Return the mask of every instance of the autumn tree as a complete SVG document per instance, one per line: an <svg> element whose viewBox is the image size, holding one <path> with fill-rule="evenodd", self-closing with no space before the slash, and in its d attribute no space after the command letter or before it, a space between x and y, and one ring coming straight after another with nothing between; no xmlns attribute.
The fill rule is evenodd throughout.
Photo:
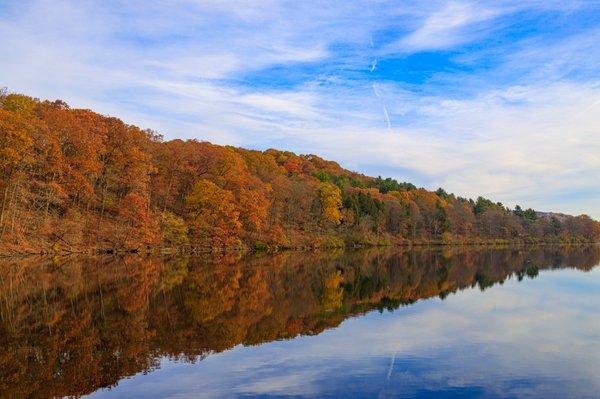
<svg viewBox="0 0 600 399"><path fill-rule="evenodd" d="M217 145L197 140L164 140L159 133L129 125L116 118L81 109L71 109L63 100L43 101L22 95L0 91L0 253L132 249L146 248L150 245L186 246L190 239L195 248L238 245L249 247L303 247L336 244L375 244L401 242L441 242L492 240L539 242L590 242L600 240L600 223L588 217L544 213L518 207L513 210L483 197L472 200L458 197L441 188L434 192L391 178L365 176L312 154L304 155L273 149L259 151Z"/></svg>
<svg viewBox="0 0 600 399"><path fill-rule="evenodd" d="M219 187L214 183L205 179L196 181L186 199L186 204L188 219L191 229L194 244L212 247L229 246L237 243L241 226L239 219L239 212L234 202L234 198L232 193Z"/></svg>
<svg viewBox="0 0 600 399"><path fill-rule="evenodd" d="M186 244L189 242L188 235L188 228L184 220L180 217L173 213L168 211L163 211L160 216L160 226L164 241L167 245L178 247Z"/></svg>
<svg viewBox="0 0 600 399"><path fill-rule="evenodd" d="M324 182L319 186L319 193L322 210L321 216L324 221L337 225L341 223L342 217L341 208L342 210L342 201L340 188L330 183Z"/></svg>
<svg viewBox="0 0 600 399"><path fill-rule="evenodd" d="M154 242L157 238L157 226L148 209L148 200L137 193L131 192L125 196L121 202L119 210L119 214L123 219L126 227L125 232L124 243L137 243L146 244Z"/></svg>

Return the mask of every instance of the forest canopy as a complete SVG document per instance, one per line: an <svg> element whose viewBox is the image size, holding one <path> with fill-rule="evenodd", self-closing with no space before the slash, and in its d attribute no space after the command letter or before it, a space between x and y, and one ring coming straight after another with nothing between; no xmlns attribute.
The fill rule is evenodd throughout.
<svg viewBox="0 0 600 399"><path fill-rule="evenodd" d="M228 248L260 248L331 247L416 243L561 242L597 242L600 238L600 223L585 215L577 216L539 212L518 206L512 209L486 198L466 199L440 189L431 191L389 178L367 176L344 169L337 164L314 155L301 155L274 149L259 151L218 145L196 140L163 140L161 135L88 110L71 108L63 101L43 101L23 95L1 92L0 97L0 252L95 251L135 250L160 247L201 249Z"/></svg>

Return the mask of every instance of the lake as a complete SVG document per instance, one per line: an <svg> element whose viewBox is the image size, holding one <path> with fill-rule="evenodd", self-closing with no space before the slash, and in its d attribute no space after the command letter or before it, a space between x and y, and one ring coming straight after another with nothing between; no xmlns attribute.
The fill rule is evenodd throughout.
<svg viewBox="0 0 600 399"><path fill-rule="evenodd" d="M93 398L343 398L447 398L454 397L517 398L598 398L600 385L600 246L577 246L571 247L373 249L326 252L286 252L275 254L225 254L196 257L81 257L42 259L0 260L0 398L88 397Z"/></svg>

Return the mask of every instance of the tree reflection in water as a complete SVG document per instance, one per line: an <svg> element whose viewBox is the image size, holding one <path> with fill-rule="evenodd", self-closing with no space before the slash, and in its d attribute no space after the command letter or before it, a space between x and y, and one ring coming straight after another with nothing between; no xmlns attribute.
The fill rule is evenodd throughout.
<svg viewBox="0 0 600 399"><path fill-rule="evenodd" d="M542 270L566 267L589 270L600 262L600 249L595 246L582 247L508 248L456 248L407 250L389 249L329 252L287 252L271 255L224 254L190 258L116 257L4 260L0 262L0 393L3 398L80 396L115 384L124 377L156 368L161 357L195 362L239 344L251 345L308 334L316 334L338 325L346 318L372 310L395 309L422 299L438 296L442 299L458 290L474 287L484 290L509 278L535 278Z"/></svg>

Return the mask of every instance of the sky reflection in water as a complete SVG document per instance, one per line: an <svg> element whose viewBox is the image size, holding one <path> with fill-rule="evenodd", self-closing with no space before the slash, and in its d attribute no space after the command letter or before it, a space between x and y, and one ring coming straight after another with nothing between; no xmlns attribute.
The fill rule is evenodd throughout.
<svg viewBox="0 0 600 399"><path fill-rule="evenodd" d="M96 392L91 398L188 397L192 398L251 397L525 397L595 397L600 390L600 345L600 314L600 268L587 272L571 269L542 270L535 279L526 278L520 282L514 277L483 291L475 287L451 294L443 300L435 297L392 311L372 311L364 315L347 319L340 326L313 336L305 336L246 347L240 345L221 353L213 354L193 364L162 358L159 369L146 375L142 374L120 381L117 387Z"/></svg>

